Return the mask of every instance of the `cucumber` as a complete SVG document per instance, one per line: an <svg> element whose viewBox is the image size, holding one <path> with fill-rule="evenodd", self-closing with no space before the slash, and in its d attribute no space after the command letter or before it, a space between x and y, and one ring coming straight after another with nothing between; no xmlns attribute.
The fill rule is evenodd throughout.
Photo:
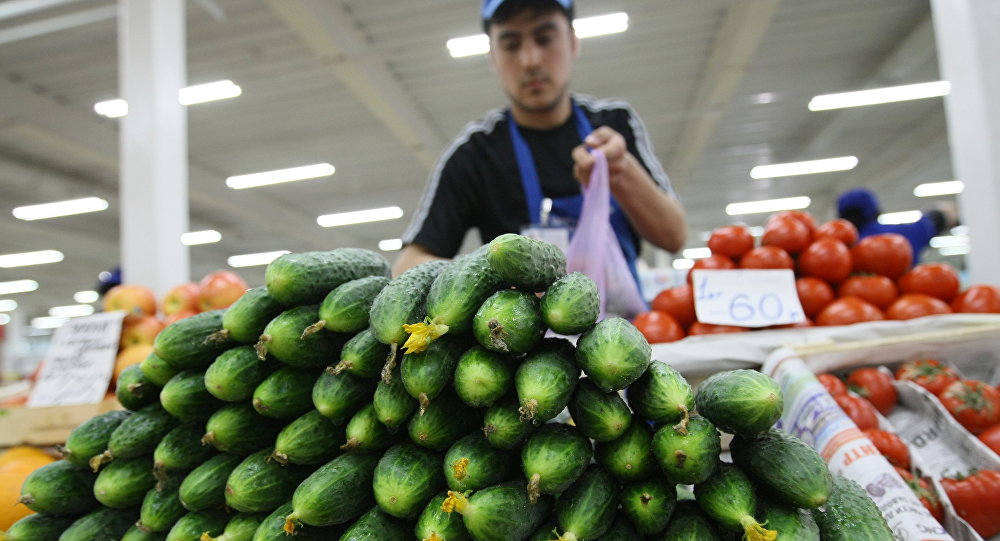
<svg viewBox="0 0 1000 541"><path fill-rule="evenodd" d="M807 510L789 507L782 504L766 500L759 500L757 510L757 518L769 528L778 532L778 539L793 539L799 541L821 541L819 529L811 513Z"/></svg>
<svg viewBox="0 0 1000 541"><path fill-rule="evenodd" d="M408 425L408 430L411 441L419 446L436 451L445 451L460 438L480 425L482 418L481 412L465 407L453 392L449 391L439 397L421 414L412 416Z"/></svg>
<svg viewBox="0 0 1000 541"><path fill-rule="evenodd" d="M292 504L289 500L266 516L253 534L252 541L288 541L292 539L296 541L329 541L338 539L341 534L345 529L343 526L317 527L303 526L297 530L293 539L284 531L285 517L291 512Z"/></svg>
<svg viewBox="0 0 1000 541"><path fill-rule="evenodd" d="M444 487L444 478L441 471L441 461L440 456L410 443L403 443L391 447L379 460L374 472L374 478L372 484L376 503L385 512L395 517L407 519L414 517L423 509L429 499Z"/></svg>
<svg viewBox="0 0 1000 541"><path fill-rule="evenodd" d="M169 472L193 469L215 454L215 450L211 447L203 444L201 440L204 432L204 426L199 422L192 422L178 426L165 435L159 443L153 453L153 473L159 483L158 488L170 477Z"/></svg>
<svg viewBox="0 0 1000 541"><path fill-rule="evenodd" d="M517 472L518 464L517 457L511 452L503 451L492 446L481 432L477 431L469 434L460 439L451 446L445 455L442 466L447 486L451 490L459 492L482 489L510 478Z"/></svg>
<svg viewBox="0 0 1000 541"><path fill-rule="evenodd" d="M285 306L293 306L318 303L333 289L349 281L369 276L390 276L390 267L388 261L381 255L373 251L359 248L339 248L328 251L316 251L284 254L269 263L265 271L265 282L268 291L273 298Z"/></svg>
<svg viewBox="0 0 1000 541"><path fill-rule="evenodd" d="M401 379L399 367L396 367L387 384L384 379L377 384L372 401L376 416L391 432L395 433L399 426L406 422L420 404L406 390Z"/></svg>
<svg viewBox="0 0 1000 541"><path fill-rule="evenodd" d="M770 541L776 538L776 532L768 529L754 518L757 501L753 486L744 472L738 467L732 464L720 462L708 478L694 488L696 501L701 509L721 526L730 531L742 533L748 541Z"/></svg>
<svg viewBox="0 0 1000 541"><path fill-rule="evenodd" d="M623 513L619 512L608 531L601 537L601 541L634 541L642 538L637 529Z"/></svg>
<svg viewBox="0 0 1000 541"><path fill-rule="evenodd" d="M244 345L223 352L207 369L204 375L204 381L207 391L217 399L228 402L235 402L247 400L251 398L256 387L270 374L279 367L276 363L259 360L255 351L252 346Z"/></svg>
<svg viewBox="0 0 1000 541"><path fill-rule="evenodd" d="M221 534L230 518L225 511L216 509L207 510L187 513L178 520L169 531L166 538L167 541L192 541L199 540L204 533L210 537Z"/></svg>
<svg viewBox="0 0 1000 541"><path fill-rule="evenodd" d="M548 242L512 233L506 233L494 238L488 245L487 260L504 282L513 286L520 290L531 293L546 290L558 279L566 275L566 257L560 248Z"/></svg>
<svg viewBox="0 0 1000 541"><path fill-rule="evenodd" d="M657 429L652 440L652 451L661 470L672 483L679 484L696 484L706 480L716 466L721 450L721 440L719 432L710 422L699 416L691 416L685 431L681 431L671 425L664 425Z"/></svg>
<svg viewBox="0 0 1000 541"><path fill-rule="evenodd" d="M618 508L619 503L617 483L610 475L599 466L593 465L588 467L577 481L558 497L555 510L559 526L563 531L561 539L568 541L598 538L609 528Z"/></svg>
<svg viewBox="0 0 1000 541"><path fill-rule="evenodd" d="M324 526L346 523L354 520L368 510L373 503L371 488L374 476L374 471L379 459L378 455L347 453L336 458L319 468L308 477L296 488L292 497L292 511L286 515L285 532L293 536L298 527L304 524L312 526Z"/></svg>
<svg viewBox="0 0 1000 541"><path fill-rule="evenodd" d="M199 541L251 541L256 531L268 515L261 513L238 513L231 518L220 535L214 537L202 535Z"/></svg>
<svg viewBox="0 0 1000 541"><path fill-rule="evenodd" d="M269 459L274 448L266 448L248 456L233 469L226 482L224 493L226 506L241 512L271 512L292 497L294 490L312 470L293 465L283 466Z"/></svg>
<svg viewBox="0 0 1000 541"><path fill-rule="evenodd" d="M19 501L33 511L56 516L81 514L89 511L99 505L93 493L96 477L92 472L61 459L37 468L28 475L21 485Z"/></svg>
<svg viewBox="0 0 1000 541"><path fill-rule="evenodd" d="M151 453L166 434L179 424L178 420L167 412L160 404L151 404L134 413L120 423L112 433L108 440L107 448L104 452L91 457L88 463L95 473L105 464L117 458L134 458Z"/></svg>
<svg viewBox="0 0 1000 541"><path fill-rule="evenodd" d="M181 319L165 327L156 337L153 345L155 355L164 361L175 370L205 369L222 352L236 345L226 334L220 333L222 329L223 310L212 310Z"/></svg>
<svg viewBox="0 0 1000 541"><path fill-rule="evenodd" d="M339 539L339 541L409 541L413 539L413 533L408 523L384 512L376 505L363 515L348 528Z"/></svg>
<svg viewBox="0 0 1000 541"><path fill-rule="evenodd" d="M527 541L550 541L554 539L558 539L558 522L554 516L549 516L541 525L537 527L533 534L527 538Z"/></svg>
<svg viewBox="0 0 1000 541"><path fill-rule="evenodd" d="M161 487L154 488L147 491L141 503L139 519L137 525L144 530L150 532L168 532L175 522L187 512L180 501L179 490L182 480L177 477L163 483Z"/></svg>
<svg viewBox="0 0 1000 541"><path fill-rule="evenodd" d="M354 336L344 344L340 354L340 361L334 366L326 368L331 375L338 375L342 372L346 372L355 377L363 379L375 379L380 377L381 370L389 353L389 347L378 340L370 327Z"/></svg>
<svg viewBox="0 0 1000 541"><path fill-rule="evenodd" d="M59 537L59 541L119 541L124 534L137 519L137 509L119 509L100 507L74 521Z"/></svg>
<svg viewBox="0 0 1000 541"><path fill-rule="evenodd" d="M564 335L576 335L584 332L596 325L599 314L599 294L595 282L586 275L580 272L574 272L561 277L547 289L540 302L540 310L544 324L555 332Z"/></svg>
<svg viewBox="0 0 1000 541"><path fill-rule="evenodd" d="M332 332L304 334L305 329L318 319L318 305L305 305L292 308L283 312L268 323L255 346L258 358L263 361L270 355L287 366L306 368L324 367L333 359L338 357L341 349L349 337L344 333L332 333Z"/></svg>
<svg viewBox="0 0 1000 541"><path fill-rule="evenodd" d="M266 287L257 287L248 290L224 311L222 325L229 338L241 344L253 344L257 342L267 324L284 310L284 306L271 296Z"/></svg>
<svg viewBox="0 0 1000 541"><path fill-rule="evenodd" d="M445 387L451 380L458 361L464 351L468 349L468 342L463 336L447 336L434 342L425 351L405 355L400 365L400 374L405 389L413 398L417 399L420 406L419 412L422 416L431 400L438 396Z"/></svg>
<svg viewBox="0 0 1000 541"><path fill-rule="evenodd" d="M333 459L339 452L338 448L345 443L344 429L336 425L316 410L312 410L292 422L283 428L274 442L274 451L271 458L282 464L290 462L298 465L321 464Z"/></svg>
<svg viewBox="0 0 1000 541"><path fill-rule="evenodd" d="M567 407L581 373L573 361L573 347L567 340L559 338L550 338L544 340L540 346L522 362L515 373L514 384L520 405L521 421L527 423L540 424L552 419Z"/></svg>
<svg viewBox="0 0 1000 541"><path fill-rule="evenodd" d="M681 374L668 364L661 362L652 362L646 371L628 390L629 405L636 414L650 421L658 423L675 423L679 433L684 433L689 415L694 408L694 393L691 387Z"/></svg>
<svg viewBox="0 0 1000 541"><path fill-rule="evenodd" d="M206 421L201 442L208 446L222 452L242 457L272 445L281 427L279 422L261 415L247 402L229 404L219 409Z"/></svg>
<svg viewBox="0 0 1000 541"><path fill-rule="evenodd" d="M576 348L576 362L593 381L598 388L605 392L620 391L635 382L646 370L651 358L651 347L638 329L625 319L616 317L603 320L580 336Z"/></svg>
<svg viewBox="0 0 1000 541"><path fill-rule="evenodd" d="M879 509L862 487L853 481L838 475L833 478L833 489L823 509L812 509L812 515L820 531L820 538L824 541L891 541L895 538Z"/></svg>
<svg viewBox="0 0 1000 541"><path fill-rule="evenodd" d="M652 450L652 430L645 422L633 422L627 430L618 439L607 442L597 442L594 451L594 456L597 463L602 465L606 470L622 482L631 482L646 478L656 471L656 459Z"/></svg>
<svg viewBox="0 0 1000 541"><path fill-rule="evenodd" d="M160 394L160 403L166 411L183 422L207 419L214 411L225 404L209 393L205 385L204 371L195 370L184 370L175 375L163 388Z"/></svg>
<svg viewBox="0 0 1000 541"><path fill-rule="evenodd" d="M522 541L528 538L544 521L552 506L552 499L544 495L535 502L530 501L529 495L524 486L523 479L494 486L475 492L469 497L461 493L449 491L448 497L442 505L442 511L461 513L463 523L472 538L478 541Z"/></svg>
<svg viewBox="0 0 1000 541"><path fill-rule="evenodd" d="M695 397L697 411L722 431L745 436L749 436L769 430L780 417L783 410L783 400L781 390L777 383L770 377L754 370L742 369L720 372L712 375L700 384Z"/></svg>
<svg viewBox="0 0 1000 541"><path fill-rule="evenodd" d="M423 541L467 541L471 539L463 524L461 514L445 512L441 507L448 495L447 492L442 492L430 500L418 517L414 531L416 538Z"/></svg>
<svg viewBox="0 0 1000 541"><path fill-rule="evenodd" d="M533 294L514 290L503 290L495 293L486 299L476 312L473 319L473 333L478 343L489 350L518 355L529 352L542 337L546 329L542 321L538 299Z"/></svg>
<svg viewBox="0 0 1000 541"><path fill-rule="evenodd" d="M410 334L404 345L408 353L419 353L438 337L446 333L459 334L467 332L471 329L475 313L487 298L502 287L503 282L487 260L488 244L471 253L457 258L434 279L426 296L426 309L427 317L424 322L405 326L404 330Z"/></svg>
<svg viewBox="0 0 1000 541"><path fill-rule="evenodd" d="M477 345L465 351L459 359L454 371L453 382L455 390L461 400L466 404L472 407L488 407L512 389L514 372L513 362L510 358L499 353L488 350L481 346Z"/></svg>
<svg viewBox="0 0 1000 541"><path fill-rule="evenodd" d="M152 472L153 461L150 456L128 459L118 459L101 470L96 479L93 486L93 493L96 499L105 507L122 508L137 506L141 504L147 492L155 486L156 480Z"/></svg>
<svg viewBox="0 0 1000 541"><path fill-rule="evenodd" d="M572 426L558 423L551 423L542 426L529 437L521 450L521 460L522 470L528 481L527 489L531 503L537 503L540 494L558 494L564 491L580 477L593 457L592 445L589 439Z"/></svg>
<svg viewBox="0 0 1000 541"><path fill-rule="evenodd" d="M303 334L311 334L321 329L325 329L333 332L350 333L355 333L366 328L369 323L369 315L374 297L389 283L390 278L386 276L370 276L347 282L333 289L323 300L318 309L318 315L319 319L305 330Z"/></svg>
<svg viewBox="0 0 1000 541"><path fill-rule="evenodd" d="M678 501L669 523L663 534L654 538L657 541L723 541L723 537L719 534L709 518L703 513L694 500Z"/></svg>
<svg viewBox="0 0 1000 541"><path fill-rule="evenodd" d="M641 534L646 535L651 535L659 533L666 529L677 502L677 498L675 484L659 476L653 476L646 479L630 483L624 485L621 492L621 499L622 511Z"/></svg>
<svg viewBox="0 0 1000 541"><path fill-rule="evenodd" d="M121 538L121 541L165 541L168 532L159 532L145 531L136 523L129 528Z"/></svg>
<svg viewBox="0 0 1000 541"><path fill-rule="evenodd" d="M524 439L535 430L536 424L521 422L520 405L515 394L509 394L499 400L487 410L484 416L482 431L491 445L499 449L510 450L517 448Z"/></svg>
<svg viewBox="0 0 1000 541"><path fill-rule="evenodd" d="M61 451L65 460L77 466L86 467L90 458L101 453L106 449L111 435L118 426L129 416L131 412L120 410L113 410L90 418L72 431Z"/></svg>
<svg viewBox="0 0 1000 541"><path fill-rule="evenodd" d="M569 412L575 424L584 435L596 441L611 441L621 436L628 428L632 421L632 412L618 393L605 393L599 390L589 378L584 377L579 379L574 392L568 406Z"/></svg>
<svg viewBox="0 0 1000 541"><path fill-rule="evenodd" d="M2 536L5 541L56 541L62 532L68 528L76 519L76 517L62 517L36 513L25 516L13 523Z"/></svg>
<svg viewBox="0 0 1000 541"><path fill-rule="evenodd" d="M364 453L377 452L388 448L395 442L396 438L390 431L388 427L380 422L373 404L368 404L356 413L347 424L344 435L346 442L339 448L343 450Z"/></svg>
<svg viewBox="0 0 1000 541"><path fill-rule="evenodd" d="M230 474L243 459L243 457L225 454L220 454L211 458L196 468L186 476L180 486L178 495L184 508L190 511L199 511L219 507L225 503L225 489L227 480Z"/></svg>
<svg viewBox="0 0 1000 541"><path fill-rule="evenodd" d="M364 405L372 400L378 380L359 379L348 373L341 373L337 375L324 371L314 381L310 392L305 396L310 399L310 404L324 416L337 424L343 424Z"/></svg>
<svg viewBox="0 0 1000 541"><path fill-rule="evenodd" d="M139 365L146 379L155 385L161 387L180 370L174 368L154 353L150 353Z"/></svg>
<svg viewBox="0 0 1000 541"><path fill-rule="evenodd" d="M117 378L115 394L119 402L128 410L135 411L158 400L159 388L144 377L141 367L137 364L126 367Z"/></svg>
<svg viewBox="0 0 1000 541"><path fill-rule="evenodd" d="M749 437L734 437L730 445L733 462L737 464L781 503L794 508L811 509L823 505L829 497L832 489L832 478L824 460L817 451L797 438L777 428Z"/></svg>
<svg viewBox="0 0 1000 541"><path fill-rule="evenodd" d="M252 398L253 408L262 415L274 419L293 419L313 409L312 389L317 380L318 372L314 369L292 367L288 366L277 370L269 375L255 388Z"/></svg>

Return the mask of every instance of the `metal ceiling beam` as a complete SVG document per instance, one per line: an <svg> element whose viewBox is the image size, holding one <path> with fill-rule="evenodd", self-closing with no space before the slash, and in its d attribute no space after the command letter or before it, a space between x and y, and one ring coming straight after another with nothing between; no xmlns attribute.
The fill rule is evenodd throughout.
<svg viewBox="0 0 1000 541"><path fill-rule="evenodd" d="M385 60L371 50L366 36L357 28L352 17L338 0L267 0L270 6L319 58L383 124L415 158L429 170L434 166L445 141L434 129L435 124L391 72Z"/></svg>
<svg viewBox="0 0 1000 541"><path fill-rule="evenodd" d="M65 15L57 16L0 30L0 45L40 36L77 27L113 19L117 16L117 6L111 5Z"/></svg>
<svg viewBox="0 0 1000 541"><path fill-rule="evenodd" d="M9 0L0 4L0 20L9 19L52 8L80 1L81 0Z"/></svg>

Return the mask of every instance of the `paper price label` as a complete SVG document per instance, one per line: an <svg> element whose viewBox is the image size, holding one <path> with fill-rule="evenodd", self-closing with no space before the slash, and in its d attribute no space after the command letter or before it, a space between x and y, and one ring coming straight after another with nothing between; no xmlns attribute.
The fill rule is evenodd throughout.
<svg viewBox="0 0 1000 541"><path fill-rule="evenodd" d="M798 297L793 270L788 269L772 270L705 270L697 269L692 272L696 314L699 321L705 323L749 327L763 327L801 322L806 319Z"/></svg>

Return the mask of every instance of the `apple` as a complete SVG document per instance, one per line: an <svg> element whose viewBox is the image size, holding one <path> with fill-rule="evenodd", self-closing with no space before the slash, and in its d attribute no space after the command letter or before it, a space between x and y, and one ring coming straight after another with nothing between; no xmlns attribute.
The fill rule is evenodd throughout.
<svg viewBox="0 0 1000 541"><path fill-rule="evenodd" d="M201 312L226 308L242 296L248 287L247 283L240 276L233 272L224 270L220 270L207 274L199 283L199 308Z"/></svg>
<svg viewBox="0 0 1000 541"><path fill-rule="evenodd" d="M139 344L126 347L117 355L115 365L113 376L113 381L116 381L123 370L129 366L140 363L153 352L153 346L150 344Z"/></svg>
<svg viewBox="0 0 1000 541"><path fill-rule="evenodd" d="M197 312L199 309L199 286L195 283L184 283L170 289L164 296L162 302L162 311L164 316L168 316L186 310Z"/></svg>
<svg viewBox="0 0 1000 541"><path fill-rule="evenodd" d="M193 310L189 309L185 309L169 315L164 318L164 325L168 326L179 320L195 315L200 312Z"/></svg>
<svg viewBox="0 0 1000 541"><path fill-rule="evenodd" d="M122 310L126 312L126 322L145 316L155 316L157 309L157 299L152 290L144 286L123 284L114 287L105 294L103 301L103 311L113 311Z"/></svg>
<svg viewBox="0 0 1000 541"><path fill-rule="evenodd" d="M155 316L142 316L130 321L126 321L121 334L120 347L127 348L132 346L145 344L152 345L157 335L164 328L164 323Z"/></svg>

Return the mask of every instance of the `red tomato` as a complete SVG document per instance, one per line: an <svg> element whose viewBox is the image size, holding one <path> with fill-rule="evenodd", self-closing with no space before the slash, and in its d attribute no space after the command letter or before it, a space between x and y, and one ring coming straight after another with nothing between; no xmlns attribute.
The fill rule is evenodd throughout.
<svg viewBox="0 0 1000 541"><path fill-rule="evenodd" d="M886 311L886 315L888 319L897 320L905 320L932 315L952 313L952 311L948 304L938 298L923 294L915 293L907 293L900 296Z"/></svg>
<svg viewBox="0 0 1000 541"><path fill-rule="evenodd" d="M820 326L845 325L868 321L877 321L885 319L884 314L875 306L857 297L849 296L836 299L824 308L816 318L816 324Z"/></svg>
<svg viewBox="0 0 1000 541"><path fill-rule="evenodd" d="M737 260L752 249L754 248L754 240L747 227L736 225L732 225L716 228L712 233L707 244L713 254L717 253L728 257Z"/></svg>
<svg viewBox="0 0 1000 541"><path fill-rule="evenodd" d="M1000 471L990 470L980 470L964 478L960 479L942 478L941 484L958 515L964 519L984 538L989 538L1000 532Z"/></svg>
<svg viewBox="0 0 1000 541"><path fill-rule="evenodd" d="M917 265L899 278L899 288L904 293L920 293L932 296L949 303L959 292L960 284L957 271L951 265L940 263L926 263Z"/></svg>
<svg viewBox="0 0 1000 541"><path fill-rule="evenodd" d="M847 385L838 377L829 373L822 373L816 375L817 380L823 385L830 394L834 396L839 395L846 395L848 391Z"/></svg>
<svg viewBox="0 0 1000 541"><path fill-rule="evenodd" d="M860 396L870 401L882 415L887 415L895 406L897 402L897 393L893 385L892 377L886 373L876 368L861 368L851 372L847 378L847 383L850 389Z"/></svg>
<svg viewBox="0 0 1000 541"><path fill-rule="evenodd" d="M865 399L849 394L844 394L840 395L833 395L834 399L841 408L860 430L864 430L878 428L878 419L876 411L873 405Z"/></svg>
<svg viewBox="0 0 1000 541"><path fill-rule="evenodd" d="M815 232L814 239L825 237L830 237L838 239L847 246L852 246L858 239L858 232L856 227L850 222L844 219L837 218L824 223L819 226Z"/></svg>
<svg viewBox="0 0 1000 541"><path fill-rule="evenodd" d="M685 284L661 291L653 300L651 304L652 309L670 314L682 327L687 328L695 321L696 317L694 303L693 290L690 285Z"/></svg>
<svg viewBox="0 0 1000 541"><path fill-rule="evenodd" d="M767 221L761 241L761 246L776 246L791 254L799 253L807 247L811 241L811 233L809 229L802 221L790 216L776 216Z"/></svg>
<svg viewBox="0 0 1000 541"><path fill-rule="evenodd" d="M935 519L941 522L943 521L944 511L939 497L926 478L915 478L911 471L897 467L894 468L900 475L909 487Z"/></svg>
<svg viewBox="0 0 1000 541"><path fill-rule="evenodd" d="M853 296L860 298L883 310L887 309L898 296L898 291L894 282L885 276L874 275L851 276L838 287L837 294L842 297Z"/></svg>
<svg viewBox="0 0 1000 541"><path fill-rule="evenodd" d="M801 210L790 210L776 213L769 216L768 221L772 219L787 217L792 217L804 224L808 229L812 238L817 228L815 219L809 212Z"/></svg>
<svg viewBox="0 0 1000 541"><path fill-rule="evenodd" d="M643 335L649 343L660 343L677 341L684 337L684 331L674 318L667 313L652 310L638 314L633 320L632 323Z"/></svg>
<svg viewBox="0 0 1000 541"><path fill-rule="evenodd" d="M855 272L879 274L895 280L909 270L913 260L912 247L903 235L892 233L886 233L865 237L856 243L851 250L853 264Z"/></svg>
<svg viewBox="0 0 1000 541"><path fill-rule="evenodd" d="M910 453L908 448L904 442L896 435L890 432L879 429L868 429L863 431L868 438L889 462L895 466L909 471L910 465Z"/></svg>
<svg viewBox="0 0 1000 541"><path fill-rule="evenodd" d="M955 313L1000 313L1000 288L989 285L973 285L956 297L952 302L952 308Z"/></svg>
<svg viewBox="0 0 1000 541"><path fill-rule="evenodd" d="M984 444L1000 456L1000 424L997 424L982 432L978 437Z"/></svg>
<svg viewBox="0 0 1000 541"><path fill-rule="evenodd" d="M895 376L896 380L908 380L924 388L929 392L935 395L940 393L951 384L959 379L958 374L950 367L932 359L920 359L922 360L908 361L896 369Z"/></svg>
<svg viewBox="0 0 1000 541"><path fill-rule="evenodd" d="M743 327L724 325L719 325L704 323L696 321L691 326L688 331L689 336L698 335L748 332L747 328Z"/></svg>
<svg viewBox="0 0 1000 541"><path fill-rule="evenodd" d="M822 279L834 284L839 283L847 279L851 272L852 266L850 251L841 241L828 237L824 237L812 242L799 256L797 264L801 275L810 276Z"/></svg>
<svg viewBox="0 0 1000 541"><path fill-rule="evenodd" d="M695 260L693 265L687 275L687 283L691 285L693 278L692 270L703 269L717 270L736 269L736 264L729 257L719 254L713 254L708 257Z"/></svg>
<svg viewBox="0 0 1000 541"><path fill-rule="evenodd" d="M972 380L961 380L953 382L938 395L939 400L958 422L970 432L977 435L985 431L1000 422L1000 394L993 388L983 382Z"/></svg>
<svg viewBox="0 0 1000 541"><path fill-rule="evenodd" d="M796 280L796 288L800 302L805 314L809 318L813 318L827 305L834 300L835 296L833 290L829 284L822 280L812 277L804 277Z"/></svg>
<svg viewBox="0 0 1000 541"><path fill-rule="evenodd" d="M761 246L750 251L741 258L739 264L739 268L756 269L794 269L794 262L788 253L784 250L776 246Z"/></svg>

